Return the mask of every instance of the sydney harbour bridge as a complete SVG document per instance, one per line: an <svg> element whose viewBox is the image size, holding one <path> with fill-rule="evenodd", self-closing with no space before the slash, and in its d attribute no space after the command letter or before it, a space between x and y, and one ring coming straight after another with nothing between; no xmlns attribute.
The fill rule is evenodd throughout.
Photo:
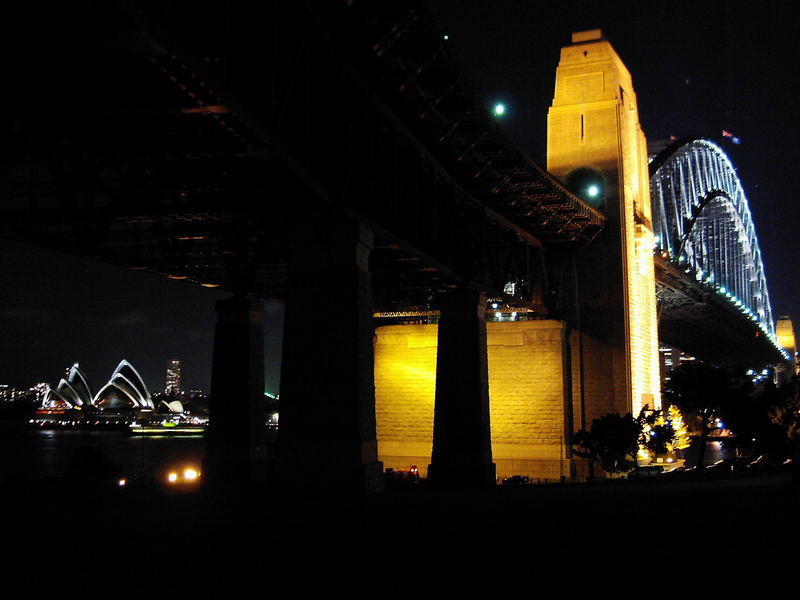
<svg viewBox="0 0 800 600"><path fill-rule="evenodd" d="M275 483L379 489L383 466L411 457L428 460L431 480L492 483L502 461L522 461L530 469L565 468L572 460L569 435L594 415L659 406L658 378L652 375L658 340L703 359L761 368L784 360L776 335L760 251L744 190L722 148L707 140L687 139L670 144L647 163L634 163L644 151L629 74L600 32L576 37L561 57L564 77L551 110L549 165L538 165L504 134L461 78L422 3L350 2L275 3L258 19L246 9L222 19L192 11L188 3L119 2L74 8L36 32L52 43L32 46L24 27L10 43L25 56L9 79L12 121L1 162L2 235L232 292L218 307L207 471L218 482L234 481L268 472ZM262 298L286 300L281 383L281 425L277 444L267 449L261 439L258 397L263 393ZM592 141L605 110L626 112L609 161ZM511 364L516 358L535 357L506 377L499 363ZM401 338L402 356L389 355L385 341ZM540 360L548 372L517 382L520 372L535 372ZM618 85L594 88L603 69ZM528 393L523 408L502 386ZM421 417L420 431L407 429Z"/></svg>
<svg viewBox="0 0 800 600"><path fill-rule="evenodd" d="M664 328L665 340L696 355L719 360L745 360L746 354L739 354L736 346L743 337L761 338L774 344L776 332L758 240L744 189L730 160L719 146L707 139L679 140L663 150L651 163L651 197L655 218L656 249L655 260L660 273L658 294L662 312L661 318L670 324ZM728 327L713 326L713 333L706 328L708 323L733 310L738 316L728 318ZM684 284L671 285L676 271ZM725 308L710 309L712 302L721 303ZM757 362L757 353L748 358Z"/></svg>

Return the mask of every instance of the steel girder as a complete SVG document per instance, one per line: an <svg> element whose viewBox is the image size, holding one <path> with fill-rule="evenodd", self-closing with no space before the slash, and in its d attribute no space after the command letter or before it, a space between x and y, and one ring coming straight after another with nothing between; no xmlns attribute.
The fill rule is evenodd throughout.
<svg viewBox="0 0 800 600"><path fill-rule="evenodd" d="M502 297L507 283L516 283L511 300L530 307L544 244L570 247L585 243L601 229L604 220L508 143L473 106L454 72L435 71L447 63L428 56L440 40L411 2L398 9L377 4L274 3L266 20L257 21L241 7L223 23L216 17L183 19L190 3L121 2L69 9L63 20L52 19L39 52L26 56L8 95L17 98L19 129L38 149L23 160L13 153L3 156L2 208L6 235L27 235L41 243L177 278L269 296L283 295L287 222L319 214L359 219L374 229L378 243L372 259L377 301L387 308L425 304L435 290L466 284ZM397 75L417 64L405 86L397 87ZM447 85L450 102L440 94L440 81ZM427 117L420 114L422 96L428 103Z"/></svg>
<svg viewBox="0 0 800 600"><path fill-rule="evenodd" d="M753 325L772 344L772 354L781 354L775 332L764 267L753 221L743 187L730 160L720 147L707 139L687 139L670 144L652 160L650 166L651 192L657 263L672 262L674 269L659 268L659 310L662 315L677 311L685 316L687 305L695 304L696 290L701 289L704 297L718 296L720 301ZM674 277L664 278L666 272L675 272L688 281L676 287ZM675 293L677 288L694 289L694 293Z"/></svg>

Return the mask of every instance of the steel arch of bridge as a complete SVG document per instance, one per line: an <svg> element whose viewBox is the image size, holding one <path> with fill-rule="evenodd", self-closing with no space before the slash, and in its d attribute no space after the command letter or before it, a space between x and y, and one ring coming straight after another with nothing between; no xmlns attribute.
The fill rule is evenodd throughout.
<svg viewBox="0 0 800 600"><path fill-rule="evenodd" d="M763 262L756 232L743 187L729 158L719 146L706 139L694 138L672 144L654 158L650 166L651 198L656 251L678 264L689 274L727 298L748 317L755 321L772 340L776 339Z"/></svg>

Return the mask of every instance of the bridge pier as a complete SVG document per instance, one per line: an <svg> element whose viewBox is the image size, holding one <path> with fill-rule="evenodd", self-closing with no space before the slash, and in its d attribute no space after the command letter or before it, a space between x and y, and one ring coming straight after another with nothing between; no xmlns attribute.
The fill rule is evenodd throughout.
<svg viewBox="0 0 800 600"><path fill-rule="evenodd" d="M292 490L381 492L383 483L382 465L377 458L373 358L372 292L368 261L373 245L373 233L359 222L321 218L300 222L292 232L288 267L280 398L280 423L274 468L275 481L279 487Z"/></svg>
<svg viewBox="0 0 800 600"><path fill-rule="evenodd" d="M438 335L433 440L431 460L428 470L428 479L432 484L454 487L479 487L495 485L495 466L492 460L490 424L486 324L485 319L486 297L475 291L458 289L447 293L442 304Z"/></svg>
<svg viewBox="0 0 800 600"><path fill-rule="evenodd" d="M205 478L212 487L228 488L244 484L258 476L256 464L264 461L266 451L264 401L264 356L263 303L258 300L241 297L216 301L217 322L215 332L210 401L210 417L205 465Z"/></svg>

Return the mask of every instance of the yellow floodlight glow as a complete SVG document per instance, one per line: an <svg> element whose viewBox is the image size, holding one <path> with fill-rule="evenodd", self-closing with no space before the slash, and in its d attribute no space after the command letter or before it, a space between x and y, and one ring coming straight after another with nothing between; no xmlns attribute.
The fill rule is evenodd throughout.
<svg viewBox="0 0 800 600"><path fill-rule="evenodd" d="M627 407L617 406L637 414L645 404L654 409L660 407L660 382L653 250L656 246L651 213L646 139L640 125L637 102L630 73L611 45L598 30L574 33L574 43L562 49L556 76L555 95L548 116L547 170L564 181L580 170L596 170L605 182L618 182L617 186L597 190L607 196L605 210L617 213L608 223L618 223L620 244L609 242L604 251L612 252L613 264L623 284L624 327L618 332L625 341L626 367L625 380ZM584 190L586 200L592 199L592 180ZM677 262L685 264L686 256L680 255Z"/></svg>

